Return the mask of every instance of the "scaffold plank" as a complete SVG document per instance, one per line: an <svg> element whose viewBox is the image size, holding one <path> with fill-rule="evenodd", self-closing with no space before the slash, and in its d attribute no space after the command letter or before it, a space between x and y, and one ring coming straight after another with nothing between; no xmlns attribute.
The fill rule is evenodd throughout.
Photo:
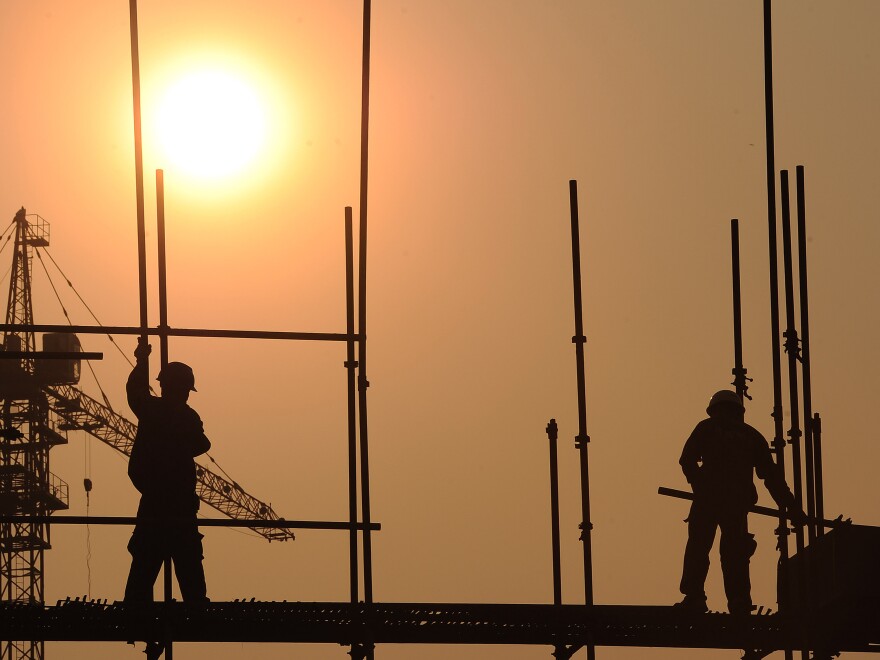
<svg viewBox="0 0 880 660"><path fill-rule="evenodd" d="M827 627L787 618L779 614L743 616L716 613L694 614L663 606L494 604L400 603L357 604L329 602L268 602L244 601L197 604L179 603L133 604L73 600L50 606L7 604L0 605L0 640L91 641L166 640L189 642L254 642L360 644L454 644L579 645L649 647L756 649L770 651L786 648L801 650L880 652L880 630L874 621L859 621Z"/></svg>

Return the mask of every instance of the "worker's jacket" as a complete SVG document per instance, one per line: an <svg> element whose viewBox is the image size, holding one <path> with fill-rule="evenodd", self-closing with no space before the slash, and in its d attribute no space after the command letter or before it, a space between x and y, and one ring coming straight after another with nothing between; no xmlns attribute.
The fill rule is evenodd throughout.
<svg viewBox="0 0 880 660"><path fill-rule="evenodd" d="M133 484L142 495L138 513L139 518L194 515L199 503L196 493L196 466L193 458L210 450L210 440L205 436L200 416L185 403L174 405L163 399L150 394L147 377L147 364L139 362L129 376L127 387L128 402L139 423L129 463L128 474Z"/></svg>
<svg viewBox="0 0 880 660"><path fill-rule="evenodd" d="M757 493L753 479L754 472L762 479L776 502L784 508L790 507L794 500L781 472L773 461L767 440L756 429L742 421L712 417L699 422L686 442L679 462L687 479L693 488L695 500L735 508L747 508L757 502Z"/></svg>

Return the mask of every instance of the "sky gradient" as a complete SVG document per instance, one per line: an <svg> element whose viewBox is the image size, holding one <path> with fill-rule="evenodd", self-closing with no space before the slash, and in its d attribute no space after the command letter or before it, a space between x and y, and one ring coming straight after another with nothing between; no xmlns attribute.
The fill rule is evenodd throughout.
<svg viewBox="0 0 880 660"><path fill-rule="evenodd" d="M610 604L667 604L677 601L687 504L656 495L658 486L686 487L677 458L713 391L728 387L733 360L729 220L740 218L745 365L753 379L747 420L772 440L766 189L761 1L757 0L377 0L373 1L369 213L369 396L373 518L384 526L374 537L374 596L377 601L466 602L551 602L546 422L559 420L564 602L582 603L576 401L567 180L579 180L591 469L595 601ZM180 327L343 332L344 324L343 207L358 207L361 16L360 2L144 0L139 5L151 323L156 324L154 170L165 167L170 325ZM806 168L814 411L822 414L826 513L878 525L876 394L880 224L872 191L879 176L880 4L869 0L777 0L773 3L777 169ZM0 0L1 208L9 221L21 206L51 222L50 252L105 325L138 325L138 294L128 3L123 0ZM198 391L189 402L201 414L218 463L243 487L287 518L342 520L348 517L344 345L173 338L170 357L193 365ZM191 181L164 161L151 127L157 100L177 76L199 61L234 68L270 99L274 132L262 160L241 177L213 186ZM344 600L348 597L347 535L337 532L302 532L295 543L271 544L241 533L213 528L206 532L206 572L211 599ZM46 568L47 602L89 592L93 598L121 599L128 563L127 529L54 528ZM71 484L71 514L85 514L84 476L92 478L91 515L132 515L138 502L120 455L79 433L52 452L52 470ZM180 644L176 658L343 658L343 647ZM543 658L548 648L379 647L377 658ZM754 602L776 607L773 521L752 520L759 547L751 563ZM123 393L128 367L105 339L81 336L84 349L106 352L94 369L115 409L130 417ZM599 649L600 658L739 658L737 651ZM116 644L49 644L46 658L108 658L136 652ZM63 314L39 264L35 262L35 322L63 323ZM726 608L715 549L708 587L710 608ZM58 277L73 323L92 323ZM82 389L100 399L90 373ZM129 355L133 338L116 340Z"/></svg>

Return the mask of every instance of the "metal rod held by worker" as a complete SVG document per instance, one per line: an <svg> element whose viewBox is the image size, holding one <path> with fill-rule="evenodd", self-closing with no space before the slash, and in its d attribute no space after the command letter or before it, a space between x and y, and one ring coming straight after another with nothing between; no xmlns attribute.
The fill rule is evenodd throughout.
<svg viewBox="0 0 880 660"><path fill-rule="evenodd" d="M159 325L160 331L168 327L167 310L167 287L164 198L164 181L163 172L160 168L156 173L157 217L157 256L158 266L157 270L159 305ZM172 572L172 563L171 556L167 555L163 562L163 585L164 601L169 604L173 599ZM161 332L159 336L160 342L160 372L168 365L168 333ZM165 651L166 660L170 658L173 651L171 644L167 641Z"/></svg>
<svg viewBox="0 0 880 660"><path fill-rule="evenodd" d="M793 493L798 506L803 509L803 490L802 477L800 413L798 379L798 362L800 345L795 323L790 203L789 174L787 170L781 170L781 203L783 246L785 305L786 313L785 349L787 353L790 415L789 441L792 451ZM803 527L797 526L795 530L796 549L799 553L804 547Z"/></svg>
<svg viewBox="0 0 880 660"><path fill-rule="evenodd" d="M157 214L157 244L159 304L160 356L160 363L163 368L168 362L168 335L165 331L168 327L167 298L167 275L164 192L164 172L159 168L156 172Z"/></svg>
<svg viewBox="0 0 880 660"><path fill-rule="evenodd" d="M138 19L137 0L129 0L133 104L135 169L137 228L138 245L140 322L141 329L146 329L148 322L147 281L146 272L146 241L144 197L141 112L139 58ZM148 340L145 331L142 335L143 341Z"/></svg>
<svg viewBox="0 0 880 660"><path fill-rule="evenodd" d="M803 441L805 464L806 512L810 518L816 517L815 469L813 428L811 369L808 292L807 245L805 210L805 189L804 166L796 166L796 192L798 235L798 262L799 300L801 327L801 362L804 429ZM821 527L810 523L807 527L808 533L808 541L812 542L821 531Z"/></svg>
<svg viewBox="0 0 880 660"><path fill-rule="evenodd" d="M353 219L351 207L345 207L344 213L346 288L346 326L349 337L346 343L347 399L349 476L349 521L353 524L357 519L357 417L356 410L357 402L355 344L352 336L354 332L354 285L353 242ZM358 540L357 531L353 526L350 531L349 545L350 563L350 597L352 603L357 603L359 587L358 566Z"/></svg>
<svg viewBox="0 0 880 660"><path fill-rule="evenodd" d="M691 501L693 500L693 493L686 491L664 487L658 487L658 494L665 496ZM844 526L853 526L858 527L858 525L854 525L848 520L839 519L835 520L830 520L816 517L810 520L811 522L822 527L832 528ZM778 518L778 510L773 508L759 505L752 505L749 509L750 512L769 517ZM786 521L792 519L786 514Z"/></svg>
<svg viewBox="0 0 880 660"><path fill-rule="evenodd" d="M588 448L588 442L585 391L584 345L586 341L583 328L579 223L577 187L577 180L569 180L571 228L573 291L575 334L571 341L575 344L578 414L578 434L576 440L576 447L579 452L582 515L581 538L583 545L585 605L593 605L593 582L592 569L590 503ZM595 647L591 645L587 647L588 660L595 658Z"/></svg>

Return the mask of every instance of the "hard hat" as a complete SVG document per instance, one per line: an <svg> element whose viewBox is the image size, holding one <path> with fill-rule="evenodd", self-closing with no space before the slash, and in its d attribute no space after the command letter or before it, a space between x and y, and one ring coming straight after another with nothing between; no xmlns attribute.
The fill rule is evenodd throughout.
<svg viewBox="0 0 880 660"><path fill-rule="evenodd" d="M709 415L714 407L720 405L734 405L741 411L745 411L742 401L736 392L728 390L722 390L715 393L711 398L706 410Z"/></svg>
<svg viewBox="0 0 880 660"><path fill-rule="evenodd" d="M186 364L179 362L169 362L166 366L162 368L156 379L161 383L175 383L186 386L192 391L196 391L194 384L194 377L193 370Z"/></svg>

